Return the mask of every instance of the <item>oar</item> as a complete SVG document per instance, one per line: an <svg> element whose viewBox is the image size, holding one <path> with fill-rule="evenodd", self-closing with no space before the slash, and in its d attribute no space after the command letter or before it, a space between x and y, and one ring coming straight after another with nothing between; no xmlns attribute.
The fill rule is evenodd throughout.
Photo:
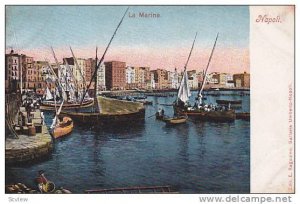
<svg viewBox="0 0 300 204"><path fill-rule="evenodd" d="M149 118L150 118L156 115L156 112L155 114L148 117Z"/></svg>

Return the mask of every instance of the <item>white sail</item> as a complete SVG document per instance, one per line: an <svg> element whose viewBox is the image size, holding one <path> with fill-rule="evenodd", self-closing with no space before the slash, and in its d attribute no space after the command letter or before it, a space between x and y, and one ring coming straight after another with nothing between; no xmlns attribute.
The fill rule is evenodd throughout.
<svg viewBox="0 0 300 204"><path fill-rule="evenodd" d="M189 98L191 95L190 89L188 85L188 78L187 71L185 70L183 75L179 89L177 98L181 100L182 102L186 103L189 99Z"/></svg>
<svg viewBox="0 0 300 204"><path fill-rule="evenodd" d="M53 98L53 97L48 87L46 89L46 95L45 99L48 100L52 100Z"/></svg>

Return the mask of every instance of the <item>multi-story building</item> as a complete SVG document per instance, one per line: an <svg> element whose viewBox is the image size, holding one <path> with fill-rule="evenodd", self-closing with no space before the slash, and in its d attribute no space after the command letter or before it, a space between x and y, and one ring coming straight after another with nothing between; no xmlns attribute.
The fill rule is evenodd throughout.
<svg viewBox="0 0 300 204"><path fill-rule="evenodd" d="M5 75L6 91L15 91L19 88L19 84L18 83L20 80L21 72L20 74L21 66L21 56L22 55L16 54L12 49L10 53L5 55Z"/></svg>
<svg viewBox="0 0 300 204"><path fill-rule="evenodd" d="M38 76L39 74L37 70L34 66L33 61L33 57L29 57L25 55L22 55L22 67L25 71L26 69L25 81L26 79L26 88L33 89L33 88L37 88L35 82L38 81Z"/></svg>
<svg viewBox="0 0 300 204"><path fill-rule="evenodd" d="M216 77L214 76L218 74L218 72L211 72L213 73L208 73L206 77L206 80L208 84L218 84L218 81Z"/></svg>
<svg viewBox="0 0 300 204"><path fill-rule="evenodd" d="M179 87L178 76L177 70L176 67L174 72L168 71L168 80L169 88L173 89L177 89Z"/></svg>
<svg viewBox="0 0 300 204"><path fill-rule="evenodd" d="M73 74L78 83L78 85L80 89L84 88L84 80L87 84L88 83L90 82L86 80L86 60L81 58L76 58L76 59L78 66L77 68L76 65L75 61L73 57L69 57L71 58L64 58L64 63L66 63L66 62L70 65L74 65ZM91 66L89 67L92 67L92 63Z"/></svg>
<svg viewBox="0 0 300 204"><path fill-rule="evenodd" d="M126 64L125 62L115 61L104 62L105 68L105 78L106 88L109 90L113 90L117 89L121 90L125 89L126 83L126 77L125 70Z"/></svg>
<svg viewBox="0 0 300 204"><path fill-rule="evenodd" d="M97 85L98 91L104 91L106 90L105 75L105 65L103 64L101 64L98 69L97 74Z"/></svg>
<svg viewBox="0 0 300 204"><path fill-rule="evenodd" d="M225 73L215 73L217 74L213 75L213 78L216 79L218 84L221 85L226 85L227 81L227 74Z"/></svg>
<svg viewBox="0 0 300 204"><path fill-rule="evenodd" d="M235 86L234 83L233 79L233 75L228 73L227 76L227 80L226 87L231 88L233 88Z"/></svg>
<svg viewBox="0 0 300 204"><path fill-rule="evenodd" d="M151 70L151 72L152 72L154 76L155 86L156 89L167 89L169 88L168 85L169 84L168 79L168 72L166 70L162 69L157 69L155 70Z"/></svg>
<svg viewBox="0 0 300 204"><path fill-rule="evenodd" d="M250 74L246 72L238 74L234 74L233 76L233 80L236 88L237 87L241 87L250 88Z"/></svg>
<svg viewBox="0 0 300 204"><path fill-rule="evenodd" d="M187 72L188 76L188 83L190 88L193 89L197 89L199 85L198 80L198 79L197 75L196 70L192 70Z"/></svg>
<svg viewBox="0 0 300 204"><path fill-rule="evenodd" d="M155 85L154 73L150 71L150 85L149 89L155 89L156 88Z"/></svg>
<svg viewBox="0 0 300 204"><path fill-rule="evenodd" d="M96 64L92 62L96 60L92 58L87 58L89 59L85 59L85 80L88 82L90 82L94 71L92 71L96 68L92 69L93 65L94 65Z"/></svg>
<svg viewBox="0 0 300 204"><path fill-rule="evenodd" d="M131 66L127 66L126 69L126 82L127 84L131 84L136 83L135 80L135 68Z"/></svg>
<svg viewBox="0 0 300 204"><path fill-rule="evenodd" d="M35 85L33 86L37 89L36 90L37 93L42 95L44 92L45 87L46 89L46 73L48 70L48 63L45 61L34 61L33 64L33 69L37 72L36 76L36 80L34 82ZM54 81L51 83L53 87L54 83Z"/></svg>

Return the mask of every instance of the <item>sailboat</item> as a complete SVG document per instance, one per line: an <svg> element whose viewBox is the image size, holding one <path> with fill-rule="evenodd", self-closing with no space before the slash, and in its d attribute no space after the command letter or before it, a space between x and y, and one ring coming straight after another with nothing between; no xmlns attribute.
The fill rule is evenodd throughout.
<svg viewBox="0 0 300 204"><path fill-rule="evenodd" d="M106 54L110 45L120 26L129 8L128 7L114 32L101 58L98 63L97 51L96 47L96 61L95 70L92 76L91 80L84 93L81 101L81 105L83 105L83 101L93 81L94 81L94 87L95 93L93 106L91 110L89 111L79 108L74 111L64 111L60 114L71 116L73 120L81 123L90 124L100 124L107 123L111 124L115 122L130 122L143 121L145 117L145 109L142 103L127 101L119 100L105 97L97 95L97 72L100 66L103 62Z"/></svg>
<svg viewBox="0 0 300 204"><path fill-rule="evenodd" d="M68 64L66 64L66 70L65 74L64 72L60 66L54 52L53 48L51 48L53 55L59 70L60 70L61 76L59 79L48 62L48 66L49 72L52 76L52 77L55 81L56 87L60 89L57 91L58 97L65 101L66 102L62 105L64 110L68 110L77 108L82 107L89 107L93 105L93 98L88 97L84 97L81 104L82 95L84 94L80 94L78 90L78 86L77 85L76 80ZM53 100L43 100L40 107L41 110L45 110L54 111L55 109L55 104ZM74 83L70 83L71 80L69 79L70 77ZM67 75L68 72L69 76L69 77Z"/></svg>
<svg viewBox="0 0 300 204"><path fill-rule="evenodd" d="M63 100L59 108L56 112L55 116L53 119L52 125L50 127L50 131L52 135L55 139L58 138L65 136L71 133L73 129L73 122L71 118L67 116L65 116L61 119L59 118L61 110L62 110L63 105L64 101Z"/></svg>
<svg viewBox="0 0 300 204"><path fill-rule="evenodd" d="M183 76L180 85L177 98L173 106L175 113L179 115L187 115L197 120L223 121L234 121L236 117L235 111L227 107L223 106L213 106L205 104L202 101L203 98L202 93L205 84L207 72L218 38L218 34L217 34L211 54L206 68L202 84L199 90L197 99L195 105L192 107L188 105L189 98L191 95L188 85L188 80L187 76L186 67L185 68Z"/></svg>

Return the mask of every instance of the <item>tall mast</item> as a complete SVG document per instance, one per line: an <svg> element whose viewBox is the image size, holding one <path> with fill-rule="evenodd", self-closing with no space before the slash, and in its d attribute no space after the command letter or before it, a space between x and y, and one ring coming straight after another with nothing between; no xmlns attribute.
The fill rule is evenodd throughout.
<svg viewBox="0 0 300 204"><path fill-rule="evenodd" d="M96 110L94 111L99 112L99 106L97 96L97 80L98 76L96 74L94 85L94 102ZM96 47L96 51L95 66L95 71L97 67L98 56L97 55L98 47Z"/></svg>
<svg viewBox="0 0 300 204"><path fill-rule="evenodd" d="M209 66L214 52L218 38L219 33L218 32L213 46L213 48L209 58L208 63L206 67L204 75L202 85L201 83L201 88L199 89L198 96L199 100L201 100L202 96L201 94L203 90L205 84L207 72Z"/></svg>
<svg viewBox="0 0 300 204"><path fill-rule="evenodd" d="M47 64L48 68L53 76L55 77L56 81L56 86L57 86L61 87L64 92L65 90L63 86L62 88L62 86L59 79L55 73L53 69L47 60Z"/></svg>
<svg viewBox="0 0 300 204"><path fill-rule="evenodd" d="M74 54L72 49L70 45L70 50L72 54L74 61L75 66L79 73L80 73L81 79L82 77L83 83L84 91L86 91L86 82L82 72L79 66L77 59Z"/></svg>
<svg viewBox="0 0 300 204"><path fill-rule="evenodd" d="M57 58L56 57L55 53L53 48L51 46L52 53L56 63L57 67L58 65L58 69L59 69L62 76L65 80L66 88L67 91L67 87L69 86L67 79L67 78L63 72ZM62 95L65 96L66 92L65 94ZM69 88L70 90L70 87Z"/></svg>
<svg viewBox="0 0 300 204"><path fill-rule="evenodd" d="M77 94L79 91L79 87L78 82L74 75L73 71L69 65L66 59L64 59L65 64L67 69L71 76L73 80L75 88L76 88Z"/></svg>
<svg viewBox="0 0 300 204"><path fill-rule="evenodd" d="M116 34L119 28L123 21L125 16L129 9L129 7L128 7L125 12L123 16L115 30L105 50L98 64L97 64L94 72L90 82L84 94L83 95L83 96L81 103L82 106L82 103L86 94L90 87L92 82L97 75L97 70L98 72L99 67L103 61L106 54L110 45Z"/></svg>
<svg viewBox="0 0 300 204"><path fill-rule="evenodd" d="M180 85L177 92L178 94L179 92L179 91L182 87L181 88L183 80L186 80L184 79L185 75L184 77L187 67L189 61L194 47L195 41L197 37L197 32L196 32L192 46L186 62L184 68L184 72L182 73L184 73L181 80ZM177 93L177 97L176 101L178 101L179 98Z"/></svg>

